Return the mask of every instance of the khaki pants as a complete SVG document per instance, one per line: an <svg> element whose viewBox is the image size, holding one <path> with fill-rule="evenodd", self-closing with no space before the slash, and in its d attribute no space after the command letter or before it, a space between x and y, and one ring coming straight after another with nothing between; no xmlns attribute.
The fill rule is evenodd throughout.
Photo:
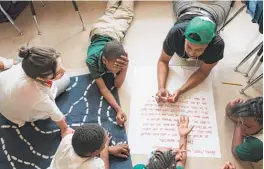
<svg viewBox="0 0 264 169"><path fill-rule="evenodd" d="M108 36L120 42L122 41L125 36L128 29L133 19L134 15L134 1L126 1L128 0L122 1L118 1L114 0L116 1L108 1L107 7L103 16L96 21L96 22L92 27L90 34L90 38L91 38L96 34L103 36Z"/></svg>

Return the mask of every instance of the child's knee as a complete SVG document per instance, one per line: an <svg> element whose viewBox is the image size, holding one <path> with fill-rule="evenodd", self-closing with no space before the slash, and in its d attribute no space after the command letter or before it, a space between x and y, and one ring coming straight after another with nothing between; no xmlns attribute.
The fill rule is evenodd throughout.
<svg viewBox="0 0 264 169"><path fill-rule="evenodd" d="M66 87L68 87L70 83L70 77L66 74L64 74L62 78L64 78L64 83Z"/></svg>

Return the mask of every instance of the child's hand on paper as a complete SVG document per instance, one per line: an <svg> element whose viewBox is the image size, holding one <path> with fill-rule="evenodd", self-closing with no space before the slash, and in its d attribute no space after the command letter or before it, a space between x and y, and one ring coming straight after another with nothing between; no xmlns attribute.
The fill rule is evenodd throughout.
<svg viewBox="0 0 264 169"><path fill-rule="evenodd" d="M180 120L178 120L178 131L181 137L187 137L187 135L191 132L194 127L193 125L191 128L188 128L189 122L189 117L187 116L180 116Z"/></svg>
<svg viewBox="0 0 264 169"><path fill-rule="evenodd" d="M236 166L232 163L228 161L229 162L227 162L219 169L236 169Z"/></svg>
<svg viewBox="0 0 264 169"><path fill-rule="evenodd" d="M124 123L128 120L127 119L125 112L122 112L124 111L120 108L117 112L116 121L119 126L123 127Z"/></svg>

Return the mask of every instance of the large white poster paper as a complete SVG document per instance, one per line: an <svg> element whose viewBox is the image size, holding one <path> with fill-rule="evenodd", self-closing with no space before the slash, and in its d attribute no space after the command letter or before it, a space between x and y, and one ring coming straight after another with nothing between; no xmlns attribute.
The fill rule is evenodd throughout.
<svg viewBox="0 0 264 169"><path fill-rule="evenodd" d="M188 152L188 156L197 157L221 157L220 152L218 132L216 119L214 102L212 88L212 84L210 76L202 83L198 86L182 95L177 103L165 103L157 104L154 97L157 91L157 82L156 67L149 66L147 67L135 67L131 102L128 138L132 154L149 154L154 149L158 147L170 147L177 148L179 145L179 138L177 125L177 121L180 115L185 115L190 117L190 126L194 125L195 126L188 138L188 143L187 148ZM195 70L184 69L179 66L171 66L167 84L167 89L172 92L186 82L186 81Z"/></svg>

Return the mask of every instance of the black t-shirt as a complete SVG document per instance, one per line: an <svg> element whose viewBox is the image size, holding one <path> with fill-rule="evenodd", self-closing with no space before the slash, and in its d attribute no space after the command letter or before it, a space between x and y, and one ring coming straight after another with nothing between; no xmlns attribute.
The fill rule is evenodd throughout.
<svg viewBox="0 0 264 169"><path fill-rule="evenodd" d="M184 33L187 26L188 22L181 22L183 23L178 23L173 26L169 32L163 44L163 49L167 55L172 56L176 53L179 56L183 58L189 58L184 49L185 39ZM218 35L216 35L208 45L208 46L202 55L200 55L198 59L204 61L204 63L208 64L212 64L222 59L223 57L224 51L224 47L225 45L223 39Z"/></svg>

